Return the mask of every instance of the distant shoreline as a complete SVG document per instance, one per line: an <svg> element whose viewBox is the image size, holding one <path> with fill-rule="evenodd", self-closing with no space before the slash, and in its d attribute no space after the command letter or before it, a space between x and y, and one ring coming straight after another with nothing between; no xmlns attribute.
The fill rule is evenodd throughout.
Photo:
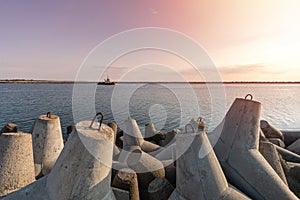
<svg viewBox="0 0 300 200"><path fill-rule="evenodd" d="M136 81L138 82L116 82L119 84L183 84L187 83L192 84L300 84L300 81L234 81L214 82L166 82L140 82ZM38 80L18 79L2 79L1 81L0 79L0 84L12 83L25 84L72 84L76 83L89 84L95 84L98 82L80 81L69 81L49 80Z"/></svg>

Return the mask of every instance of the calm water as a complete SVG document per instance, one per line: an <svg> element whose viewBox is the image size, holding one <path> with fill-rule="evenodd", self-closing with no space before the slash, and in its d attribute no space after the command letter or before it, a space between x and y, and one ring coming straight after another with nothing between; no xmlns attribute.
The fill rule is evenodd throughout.
<svg viewBox="0 0 300 200"><path fill-rule="evenodd" d="M80 97L80 106L88 108L90 99L95 100L95 108L97 112L102 111L105 115L105 123L111 122L114 118L121 127L123 121L129 115L137 120L141 128L145 124L151 121L155 123L157 129L162 129L169 130L179 127L188 122L190 118L201 115L211 131L223 118L225 113L236 97L244 97L246 93L251 93L254 97L254 99L262 103L262 114L261 118L266 119L280 129L300 130L300 85L296 84L228 84L223 87L222 85L213 85L208 89L206 85L202 84L192 85L192 91L189 85L181 84L168 84L164 85L154 84L145 84L141 85L127 84L120 84L116 86L97 86L92 97L85 94L85 90L82 91L84 97ZM0 127L4 126L6 123L11 122L18 124L20 131L29 132L35 119L40 115L49 112L60 116L63 132L66 133L66 127L74 123L72 108L72 104L73 84L0 84ZM91 119L93 116L79 110L79 119ZM85 84L87 88L91 88L89 84ZM219 93L223 90L225 95Z"/></svg>

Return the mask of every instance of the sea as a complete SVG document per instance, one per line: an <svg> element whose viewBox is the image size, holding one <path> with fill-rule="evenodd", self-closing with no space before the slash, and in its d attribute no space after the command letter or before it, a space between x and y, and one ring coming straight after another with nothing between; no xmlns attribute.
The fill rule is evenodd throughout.
<svg viewBox="0 0 300 200"><path fill-rule="evenodd" d="M236 98L245 98L246 94L251 94L247 98L261 103L261 112L260 119L266 120L281 130L300 130L300 84L274 83L236 84L217 84L211 83L207 84L171 83L120 83L114 86L98 85L96 83L60 84L5 83L0 85L0 128L9 123L17 123L19 131L30 132L34 122L40 115L50 112L59 116L61 123L63 134L66 134L67 127L83 120L92 120L96 113L101 112L104 114L104 123L116 122L121 130L124 122L128 117L135 118L143 133L145 124L153 123L157 130L162 130L169 131L175 128L181 128L193 118L197 117L201 117L207 125L208 130L213 130L222 120L230 107Z"/></svg>

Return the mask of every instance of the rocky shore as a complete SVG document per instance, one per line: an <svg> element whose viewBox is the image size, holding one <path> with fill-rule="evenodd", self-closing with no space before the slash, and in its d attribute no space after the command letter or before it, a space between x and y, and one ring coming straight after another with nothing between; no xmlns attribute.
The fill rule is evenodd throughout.
<svg viewBox="0 0 300 200"><path fill-rule="evenodd" d="M281 131L265 120L260 119L262 103L252 100L252 95L248 95L244 98L237 98L231 106L220 125L211 132L207 132L205 123L201 118L193 119L182 129L175 129L169 132L157 131L154 124L145 124L145 133L141 132L135 119L130 118L124 121L123 130L119 130L117 124L113 122L106 124L102 123L104 115L98 112L91 121L82 121L68 128L68 137L63 140L59 116L48 113L37 118L30 133L18 132L17 125L9 123L0 130L0 200L24 200L41 199L45 200L84 199L90 200L103 199L132 200L145 199L153 200L176 199L184 199L188 200L203 199L300 199L300 132Z"/></svg>

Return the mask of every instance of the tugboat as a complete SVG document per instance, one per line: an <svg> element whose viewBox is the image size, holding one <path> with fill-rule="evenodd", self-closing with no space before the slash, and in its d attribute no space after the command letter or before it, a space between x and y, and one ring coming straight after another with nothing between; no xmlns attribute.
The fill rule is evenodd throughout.
<svg viewBox="0 0 300 200"><path fill-rule="evenodd" d="M106 79L104 79L104 82L98 82L97 85L116 85L116 82L109 81L111 80L109 78L108 75Z"/></svg>

